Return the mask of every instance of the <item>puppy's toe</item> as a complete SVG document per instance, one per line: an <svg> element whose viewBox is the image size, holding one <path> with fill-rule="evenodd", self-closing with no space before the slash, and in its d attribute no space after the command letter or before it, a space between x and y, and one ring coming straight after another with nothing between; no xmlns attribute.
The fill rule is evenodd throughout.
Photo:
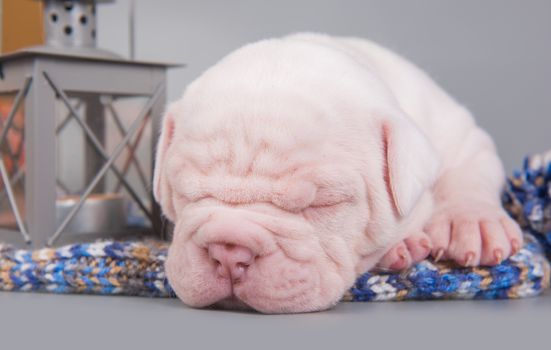
<svg viewBox="0 0 551 350"><path fill-rule="evenodd" d="M474 266L479 265L481 253L481 236L478 221L467 219L455 219L452 223L452 228L450 238L450 243L447 254L449 258L461 265L466 266Z"/></svg>
<svg viewBox="0 0 551 350"><path fill-rule="evenodd" d="M514 255L519 251L522 246L523 242L523 236L522 231L518 223L508 216L504 216L499 220L505 232L505 234L509 242L511 249L510 255Z"/></svg>
<svg viewBox="0 0 551 350"><path fill-rule="evenodd" d="M423 260L430 254L432 247L431 239L425 232L419 231L405 239L405 243L412 259L412 262L415 263L419 262Z"/></svg>
<svg viewBox="0 0 551 350"><path fill-rule="evenodd" d="M431 240L432 244L431 250L431 254L435 261L443 260L447 258L447 251L449 246L451 231L450 233L451 226L451 222L447 217L443 216L439 216L432 220L425 226L424 230L427 234Z"/></svg>
<svg viewBox="0 0 551 350"><path fill-rule="evenodd" d="M378 264L378 268L385 270L390 270L397 271L405 269L411 266L412 262L412 258L406 245L404 240L393 247L386 253Z"/></svg>
<svg viewBox="0 0 551 350"><path fill-rule="evenodd" d="M521 246L522 242L522 234L519 225L508 217L503 216L488 220L481 221L480 226L482 241L482 247L481 264L490 266L499 264L508 257L517 253Z"/></svg>
<svg viewBox="0 0 551 350"><path fill-rule="evenodd" d="M480 222L480 230L482 242L482 251L480 263L482 265L494 265L499 264L511 253L511 245L500 222L493 220L484 220Z"/></svg>

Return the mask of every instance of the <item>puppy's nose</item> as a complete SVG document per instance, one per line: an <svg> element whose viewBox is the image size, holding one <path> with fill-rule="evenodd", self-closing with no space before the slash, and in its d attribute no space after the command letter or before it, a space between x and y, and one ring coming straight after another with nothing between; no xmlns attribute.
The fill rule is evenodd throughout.
<svg viewBox="0 0 551 350"><path fill-rule="evenodd" d="M250 249L239 245L219 243L212 243L207 246L209 257L213 260L216 265L217 272L219 276L230 279L235 283L243 280L249 266L253 263L256 256Z"/></svg>

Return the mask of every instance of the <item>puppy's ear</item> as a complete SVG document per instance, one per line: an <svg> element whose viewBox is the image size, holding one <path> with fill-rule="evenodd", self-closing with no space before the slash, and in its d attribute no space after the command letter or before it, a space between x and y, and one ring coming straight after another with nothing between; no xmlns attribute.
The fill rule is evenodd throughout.
<svg viewBox="0 0 551 350"><path fill-rule="evenodd" d="M427 138L407 117L399 120L384 121L382 127L384 157L386 162L385 177L385 182L396 212L401 216L405 216L409 214L424 191L433 184L436 179L440 167L438 155Z"/></svg>
<svg viewBox="0 0 551 350"><path fill-rule="evenodd" d="M174 115L176 112L176 107L174 104L169 106L166 113L163 118L161 132L157 145L154 170L153 183L153 193L156 200L161 206L166 217L174 223L175 218L175 212L172 199L172 189L165 174L167 163L166 155L174 135Z"/></svg>

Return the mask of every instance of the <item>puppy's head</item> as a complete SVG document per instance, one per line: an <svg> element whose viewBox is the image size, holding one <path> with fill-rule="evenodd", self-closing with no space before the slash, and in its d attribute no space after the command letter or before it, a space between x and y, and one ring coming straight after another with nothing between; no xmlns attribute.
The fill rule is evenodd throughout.
<svg viewBox="0 0 551 350"><path fill-rule="evenodd" d="M330 307L339 301L358 275L372 268L389 246L399 238L398 224L411 211L422 192L435 176L435 157L427 141L418 130L394 109L374 111L353 96L345 82L334 90L327 89L326 82L309 76L307 66L299 67L300 74L290 76L297 66L286 58L270 65L232 60L209 71L190 86L181 100L171 105L165 115L157 152L153 190L166 216L176 224L166 264L167 277L176 293L186 304L196 307L213 305L232 308L251 308L268 313L316 311Z"/></svg>

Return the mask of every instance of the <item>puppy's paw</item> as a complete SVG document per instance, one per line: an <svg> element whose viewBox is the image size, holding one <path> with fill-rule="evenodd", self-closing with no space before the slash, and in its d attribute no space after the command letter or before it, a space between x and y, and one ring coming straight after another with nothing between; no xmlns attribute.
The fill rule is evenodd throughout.
<svg viewBox="0 0 551 350"><path fill-rule="evenodd" d="M396 271L403 270L410 267L413 264L422 261L430 254L432 245L429 236L424 232L420 231L410 235L405 239L394 246L385 254L378 264L377 267L382 270L389 270Z"/></svg>
<svg viewBox="0 0 551 350"><path fill-rule="evenodd" d="M433 244L431 254L436 261L443 259L452 260L463 266L471 266L484 265L488 266L497 265L510 256L515 254L520 248L523 240L521 231L517 223L510 218L500 206L479 201L467 201L463 203L446 204L436 210L425 229Z"/></svg>

